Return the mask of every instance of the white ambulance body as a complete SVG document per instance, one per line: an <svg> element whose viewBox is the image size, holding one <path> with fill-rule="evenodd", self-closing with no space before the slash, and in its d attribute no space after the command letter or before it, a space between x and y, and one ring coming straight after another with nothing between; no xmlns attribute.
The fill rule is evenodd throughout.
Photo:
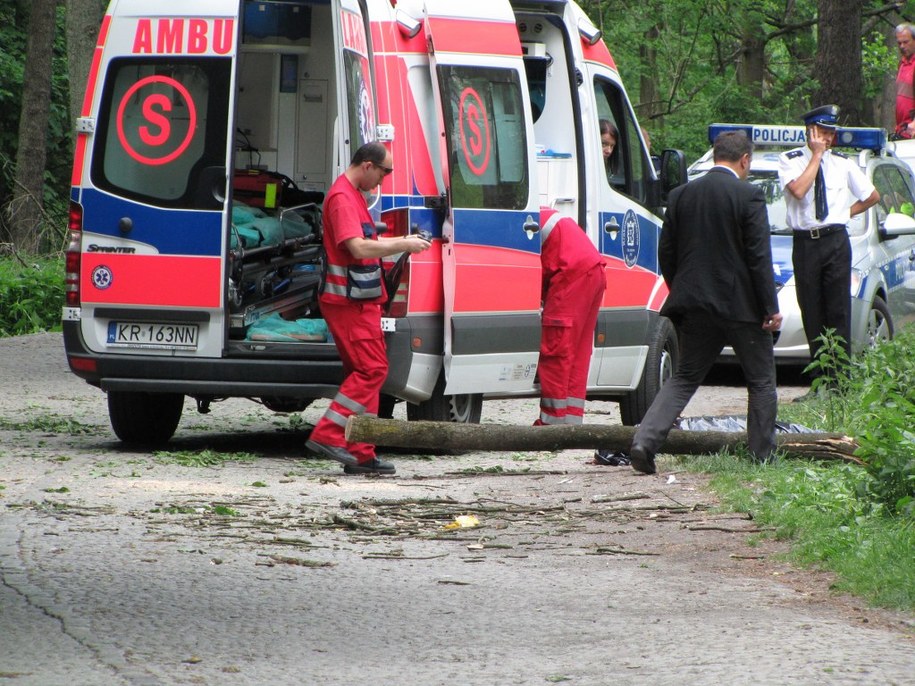
<svg viewBox="0 0 915 686"><path fill-rule="evenodd" d="M77 130L63 335L71 370L107 393L113 429L126 443L161 443L172 436L188 396L205 412L213 401L230 397L256 398L277 411L300 411L316 398L333 397L343 373L335 345L323 335L317 298L322 262L320 205L325 193L360 144L378 138L392 149L395 170L371 200L373 213L393 235L422 230L433 235L433 249L407 261L384 321L391 367L384 391L388 400L406 400L409 418L479 421L483 397L536 396L541 291L539 207L547 204L577 219L605 257L608 288L600 313L589 377L589 397L620 401L624 422L637 422L676 362L676 338L670 323L657 313L667 293L655 257L663 193L686 178L682 154L666 151L658 180L624 88L599 32L573 2L496 0L347 0L184 0L113 0L104 20ZM608 174L602 158L599 125L606 118L619 129L614 175Z"/></svg>

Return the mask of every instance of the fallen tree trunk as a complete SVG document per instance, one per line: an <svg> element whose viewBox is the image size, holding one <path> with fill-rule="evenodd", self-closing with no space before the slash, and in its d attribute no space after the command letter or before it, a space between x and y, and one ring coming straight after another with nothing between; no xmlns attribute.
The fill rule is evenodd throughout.
<svg viewBox="0 0 915 686"><path fill-rule="evenodd" d="M347 440L391 447L454 451L555 451L565 449L605 449L613 451L628 451L635 431L634 427L618 425L592 425L530 426L394 420L355 415L349 417L345 432ZM819 433L784 433L776 435L777 447L789 456L826 460L840 460L861 463L853 454L858 446L852 438L841 434ZM746 432L688 431L673 429L669 434L662 451L669 454L711 454L746 443Z"/></svg>

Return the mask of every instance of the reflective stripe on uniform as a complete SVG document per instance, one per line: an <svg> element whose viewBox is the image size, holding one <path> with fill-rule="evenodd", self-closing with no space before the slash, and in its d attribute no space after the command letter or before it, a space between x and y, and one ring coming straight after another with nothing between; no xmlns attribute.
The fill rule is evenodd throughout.
<svg viewBox="0 0 915 686"><path fill-rule="evenodd" d="M557 212L550 217L543 226L540 232L541 240L541 244L545 243L556 224L563 218L562 215Z"/></svg>
<svg viewBox="0 0 915 686"><path fill-rule="evenodd" d="M335 402L354 413L358 413L360 414L365 412L367 408L362 404L354 400L343 394L338 392L334 398L334 402Z"/></svg>

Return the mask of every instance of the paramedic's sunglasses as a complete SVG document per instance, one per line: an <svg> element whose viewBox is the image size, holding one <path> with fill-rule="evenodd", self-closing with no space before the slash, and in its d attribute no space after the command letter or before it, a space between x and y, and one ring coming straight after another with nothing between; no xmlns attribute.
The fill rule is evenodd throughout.
<svg viewBox="0 0 915 686"><path fill-rule="evenodd" d="M383 165L376 163L372 162L372 165L378 169L382 170L384 176L388 176L394 171L393 168L387 167Z"/></svg>

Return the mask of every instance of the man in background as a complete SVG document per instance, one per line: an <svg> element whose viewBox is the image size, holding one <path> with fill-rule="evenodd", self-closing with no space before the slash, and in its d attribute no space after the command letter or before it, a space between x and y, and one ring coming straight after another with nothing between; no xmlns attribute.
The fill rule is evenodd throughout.
<svg viewBox="0 0 915 686"><path fill-rule="evenodd" d="M895 121L896 121L895 137L905 139L912 138L915 133L915 124L913 120L915 116L915 27L907 22L896 26L895 35L901 58L896 79Z"/></svg>

